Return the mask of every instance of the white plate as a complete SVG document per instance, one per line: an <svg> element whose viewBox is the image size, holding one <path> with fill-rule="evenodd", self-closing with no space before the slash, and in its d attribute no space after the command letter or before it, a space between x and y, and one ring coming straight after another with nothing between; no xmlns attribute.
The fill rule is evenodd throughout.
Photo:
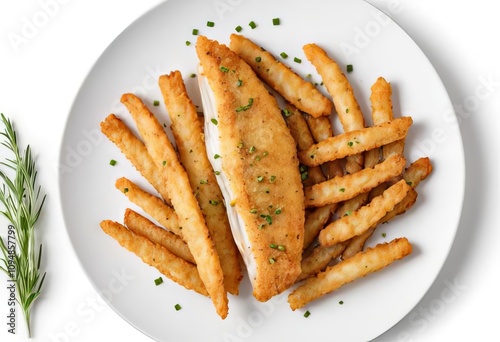
<svg viewBox="0 0 500 342"><path fill-rule="evenodd" d="M403 30L381 12L363 1L310 1L170 0L138 19L113 42L96 63L81 88L68 119L60 156L60 187L62 206L68 233L85 273L114 310L132 325L155 340L184 341L239 341L294 340L331 337L341 341L366 341L379 336L408 314L424 295L440 271L454 239L461 211L464 189L464 164L461 137L451 103L437 74L422 52ZM319 43L342 66L352 64L355 70L348 75L368 123L370 87L379 75L392 83L395 115L413 116L414 122L407 139L406 156L410 162L421 156L430 156L434 167L432 175L419 186L417 203L410 211L380 228L368 244L372 245L400 236L407 236L414 246L413 254L378 273L348 285L301 310L291 311L286 301L286 293L266 303L258 303L252 298L248 278L243 280L240 297L230 297L230 314L224 322L217 316L210 300L168 281L158 287L153 284L160 272L143 263L100 230L99 223L103 218L121 221L125 207L137 208L113 187L117 177L125 176L142 184L146 184L115 146L100 134L99 124L111 111L131 123L127 111L118 101L122 93L134 92L142 97L159 116L166 118L164 108L152 106L153 100L161 100L156 78L177 68L183 72L193 100L200 103L195 80L188 77L196 68L193 29L225 43L238 24L244 28L242 32L276 55L284 50L290 57L284 61L303 75L311 73L316 82L319 78L302 53L302 45L311 42ZM273 27L272 18L281 18L281 25ZM253 20L258 26L252 30L247 24ZM213 21L216 27L206 27L206 21ZM183 307L179 312L173 308L178 302ZM302 64L293 62L293 57L302 58ZM119 163L113 167L109 165L110 158ZM312 313L307 319L303 315L306 309Z"/></svg>

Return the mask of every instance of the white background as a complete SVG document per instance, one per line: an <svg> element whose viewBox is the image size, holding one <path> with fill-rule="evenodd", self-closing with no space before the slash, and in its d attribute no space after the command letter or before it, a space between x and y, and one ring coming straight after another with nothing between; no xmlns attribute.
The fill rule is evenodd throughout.
<svg viewBox="0 0 500 342"><path fill-rule="evenodd" d="M83 273L69 242L60 211L55 167L65 122L73 100L84 78L107 45L129 24L161 1L157 0L127 1L26 0L0 2L0 111L12 119L22 140L30 144L38 158L39 179L49 197L39 225L45 253L44 262L48 276L41 296L33 312L34 341L88 341L117 340L150 341L132 327L113 311L98 301L98 296ZM500 44L498 38L500 27L498 15L491 0L442 0L437 2L428 0L369 0L393 19L415 40L437 70L461 119L460 126L464 144L467 177L464 207L456 239L448 259L433 286L412 312L375 341L414 341L499 340L497 308L500 303L499 241L498 164L500 97ZM0 277L0 341L26 341L24 327L18 322L16 336L8 335L4 313L7 309L6 279L3 273ZM42 11L47 19L30 32L31 36L17 45L8 39L13 34L21 35L25 23L43 19ZM85 321L79 313L86 311Z"/></svg>

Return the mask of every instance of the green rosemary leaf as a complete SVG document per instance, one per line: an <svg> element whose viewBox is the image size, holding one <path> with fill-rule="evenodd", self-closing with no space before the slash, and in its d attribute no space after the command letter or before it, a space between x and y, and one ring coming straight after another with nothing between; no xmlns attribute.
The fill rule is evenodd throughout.
<svg viewBox="0 0 500 342"><path fill-rule="evenodd" d="M37 183L37 171L35 162L29 144L22 153L18 144L17 135L10 120L1 113L1 119L5 127L4 131L0 132L1 144L11 152L14 156L0 161L0 166L7 170L0 170L0 203L4 208L0 211L11 223L8 234L9 239L5 240L0 237L0 262L6 267L0 266L1 270L15 283L15 295L25 319L29 337L31 337L31 312L33 304L40 295L46 273L41 274L40 270L42 255L42 245L40 244L37 251L35 236L35 225L40 215L47 195L42 195L41 188Z"/></svg>

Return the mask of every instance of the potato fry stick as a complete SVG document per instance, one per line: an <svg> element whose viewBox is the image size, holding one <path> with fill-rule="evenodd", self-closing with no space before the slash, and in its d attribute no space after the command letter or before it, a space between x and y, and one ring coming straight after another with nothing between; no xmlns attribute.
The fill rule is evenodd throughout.
<svg viewBox="0 0 500 342"><path fill-rule="evenodd" d="M157 168L147 151L146 147L143 142L138 139L122 120L120 120L115 114L110 114L100 125L102 131L121 151L132 164L141 174L160 194L164 201L168 204L170 204L169 197L161 183L161 177Z"/></svg>
<svg viewBox="0 0 500 342"><path fill-rule="evenodd" d="M332 97L335 109L343 127L345 132L349 132L354 130L358 130L364 127L364 118L358 103L354 95L351 85L335 61L327 55L325 51L316 44L306 44L303 48L306 57L313 65L321 77L325 86Z"/></svg>
<svg viewBox="0 0 500 342"><path fill-rule="evenodd" d="M324 226L331 216L334 211L336 210L337 204L331 204L321 207L317 208L307 215L306 217L304 229L305 229L304 236L304 249L308 247L313 241Z"/></svg>
<svg viewBox="0 0 500 342"><path fill-rule="evenodd" d="M345 133L329 138L318 143L303 151L298 151L299 160L304 164L308 166L314 166L322 164L328 161L339 159L347 156L356 154L379 147L400 139L406 136L408 130L412 123L411 117L402 117L387 123L358 130Z"/></svg>
<svg viewBox="0 0 500 342"><path fill-rule="evenodd" d="M363 233L375 224L386 214L394 208L397 203L401 202L411 188L403 179L386 190L382 195L375 198L368 204L351 213L350 215L344 216L334 221L322 230L319 234L319 241L321 245L328 246L345 241L355 236Z"/></svg>
<svg viewBox="0 0 500 342"><path fill-rule="evenodd" d="M391 86L383 77L379 77L371 87L371 94L370 99L372 111L371 115L374 126L375 125L379 124L393 120L393 108L391 96L392 96L392 90Z"/></svg>
<svg viewBox="0 0 500 342"><path fill-rule="evenodd" d="M306 120L300 111L288 102L286 105L284 117L288 127L297 145L297 149L300 150L306 149L315 143L308 126ZM320 166L308 168L306 175L303 179L303 185L308 186L321 182L326 179ZM326 117L322 116L322 118L329 119Z"/></svg>
<svg viewBox="0 0 500 342"><path fill-rule="evenodd" d="M101 229L117 241L123 247L140 257L143 262L158 269L163 275L176 282L188 289L193 290L205 296L208 296L206 289L198 274L196 267L192 264L178 257L170 252L164 247L154 243L142 236L134 233L130 231L125 227L119 223L109 220L105 220L100 223Z"/></svg>
<svg viewBox="0 0 500 342"><path fill-rule="evenodd" d="M311 254L302 260L301 265L302 271L300 275L298 276L297 281L298 282L307 278L321 271L330 263L332 259L337 258L345 250L346 243L340 243L330 246L326 247L320 246L316 247Z"/></svg>
<svg viewBox="0 0 500 342"><path fill-rule="evenodd" d="M428 177L428 176L432 171L432 165L428 157L421 157L411 164L403 173L403 177L407 183L413 187L415 187L423 180Z"/></svg>
<svg viewBox="0 0 500 342"><path fill-rule="evenodd" d="M315 44L306 44L303 48L305 54L308 59L315 67L318 72L321 76L324 84L332 98L335 109L345 132L349 132L364 128L365 124L364 118L359 105L354 95L352 87L347 78L333 59L329 57L325 51ZM346 160L346 173L355 173L363 168L363 153L348 156Z"/></svg>
<svg viewBox="0 0 500 342"><path fill-rule="evenodd" d="M185 242L177 235L155 224L147 218L143 216L131 209L127 208L124 215L124 224L128 229L136 234L144 236L153 242L153 243L161 245L175 255L193 264L196 264L194 259Z"/></svg>
<svg viewBox="0 0 500 342"><path fill-rule="evenodd" d="M406 238L397 238L388 243L380 244L363 252L361 252L350 258L342 261L311 278L307 279L304 283L292 292L288 297L288 301L292 310L296 310L321 297L338 289L344 285L382 269L396 261L401 259L408 255L412 252L412 246Z"/></svg>
<svg viewBox="0 0 500 342"><path fill-rule="evenodd" d="M115 187L129 199L133 203L140 207L142 209L161 225L168 230L182 238L183 236L179 223L177 215L174 211L174 209L169 206L158 197L147 192L125 177L121 177L115 181Z"/></svg>
<svg viewBox="0 0 500 342"><path fill-rule="evenodd" d="M368 192L369 190L386 181L401 174L405 166L405 159L400 155L392 155L390 158L372 168L363 169L353 174L348 174L344 176L336 177L327 181L304 188L306 207L317 207L332 203L336 203L350 199L362 193Z"/></svg>
<svg viewBox="0 0 500 342"><path fill-rule="evenodd" d="M375 227L371 227L365 232L361 234L356 236L345 242L347 245L345 249L343 250L342 255L342 259L344 260L349 258L353 256L359 252L362 251L366 242L372 235L375 230Z"/></svg>
<svg viewBox="0 0 500 342"><path fill-rule="evenodd" d="M239 294L239 284L243 276L240 264L239 254L231 232L229 222L223 202L223 197L217 182L213 168L209 161L203 138L203 130L199 120L195 106L189 97L182 78L182 74L178 70L166 75L162 75L159 80L160 89L172 124L171 128L175 139L181 162L186 170L191 186L197 193L196 197L206 221L206 223L218 254L224 275L224 283L228 292L234 295Z"/></svg>
<svg viewBox="0 0 500 342"><path fill-rule="evenodd" d="M264 50L249 39L240 35L232 34L230 38L230 49L237 53L242 59L246 61L263 80L279 93L288 101L300 110L316 117L323 115L328 115L332 112L333 106L332 102L326 97L310 82L306 81L278 60L270 53Z"/></svg>
<svg viewBox="0 0 500 342"><path fill-rule="evenodd" d="M132 94L124 94L121 99L122 103L127 107L135 122L151 157L162 172L163 181L171 197L171 201L179 219L180 225L183 229L183 236L196 261L198 270L217 312L222 319L226 318L228 313L228 299L224 284L223 273L217 252L212 241L201 210L191 188L187 174L177 158L176 153L162 126L154 115L149 110L139 98Z"/></svg>

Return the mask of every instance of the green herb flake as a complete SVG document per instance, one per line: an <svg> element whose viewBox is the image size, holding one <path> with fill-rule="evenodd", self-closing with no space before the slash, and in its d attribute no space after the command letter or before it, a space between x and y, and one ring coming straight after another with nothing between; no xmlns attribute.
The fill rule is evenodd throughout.
<svg viewBox="0 0 500 342"><path fill-rule="evenodd" d="M215 206L219 204L219 201L215 200L209 200L209 204L214 205Z"/></svg>
<svg viewBox="0 0 500 342"><path fill-rule="evenodd" d="M341 305L345 304L344 303L344 301L340 300L339 303Z"/></svg>
<svg viewBox="0 0 500 342"><path fill-rule="evenodd" d="M269 262L270 264L274 264L276 262L275 258L271 258L273 257L269 258Z"/></svg>
<svg viewBox="0 0 500 342"><path fill-rule="evenodd" d="M346 69L348 73L353 72L353 66L352 64L348 64L346 67Z"/></svg>
<svg viewBox="0 0 500 342"><path fill-rule="evenodd" d="M381 234L384 239L386 237L386 233L383 233Z"/></svg>
<svg viewBox="0 0 500 342"><path fill-rule="evenodd" d="M241 32L242 31L242 27L238 25L235 29L236 32Z"/></svg>
<svg viewBox="0 0 500 342"><path fill-rule="evenodd" d="M198 35L199 31L198 29L193 29L192 31L192 35Z"/></svg>
<svg viewBox="0 0 500 342"><path fill-rule="evenodd" d="M288 58L288 54L284 52L282 52L281 51L280 56L284 59Z"/></svg>
<svg viewBox="0 0 500 342"><path fill-rule="evenodd" d="M300 58L296 57L294 57L294 62L299 63L299 64L303 62L302 61Z"/></svg>
<svg viewBox="0 0 500 342"><path fill-rule="evenodd" d="M343 193L345 192L345 188L340 188L339 191Z"/></svg>
<svg viewBox="0 0 500 342"><path fill-rule="evenodd" d="M189 41L187 41L185 42L186 46L190 46L191 44L191 42Z"/></svg>
<svg viewBox="0 0 500 342"><path fill-rule="evenodd" d="M283 109L282 111L282 115L286 117L290 117L293 113L289 110L287 109Z"/></svg>
<svg viewBox="0 0 500 342"><path fill-rule="evenodd" d="M157 286L163 283L163 279L160 275L160 277L155 279L154 282L156 286Z"/></svg>
<svg viewBox="0 0 500 342"><path fill-rule="evenodd" d="M281 214L282 213L282 209L281 208L277 208L279 209L276 209L274 213L277 215Z"/></svg>
<svg viewBox="0 0 500 342"><path fill-rule="evenodd" d="M273 18L272 21L273 25L276 26L280 25L280 18Z"/></svg>
<svg viewBox="0 0 500 342"><path fill-rule="evenodd" d="M222 157L218 154L215 154L214 157L214 159L218 159Z"/></svg>
<svg viewBox="0 0 500 342"><path fill-rule="evenodd" d="M237 85L236 83L237 87L241 87L243 84L243 80L239 79L238 78Z"/></svg>
<svg viewBox="0 0 500 342"><path fill-rule="evenodd" d="M180 304L176 304L174 307L176 311L178 311L182 309L181 305Z"/></svg>
<svg viewBox="0 0 500 342"><path fill-rule="evenodd" d="M250 29L254 29L258 26L257 25L254 21L250 21L249 24L249 26L252 28Z"/></svg>
<svg viewBox="0 0 500 342"><path fill-rule="evenodd" d="M129 188L124 188L123 192L126 193L130 192L129 191Z"/></svg>
<svg viewBox="0 0 500 342"><path fill-rule="evenodd" d="M249 98L248 103L247 105L237 107L236 110L236 112L240 112L248 110L253 104L254 99L253 98Z"/></svg>
<svg viewBox="0 0 500 342"><path fill-rule="evenodd" d="M346 144L350 147L351 147L355 144L351 141L350 141Z"/></svg>
<svg viewBox="0 0 500 342"><path fill-rule="evenodd" d="M210 27L214 27L215 25L215 23L211 21L207 21L207 26Z"/></svg>
<svg viewBox="0 0 500 342"><path fill-rule="evenodd" d="M311 315L310 311L307 310L304 314L303 316L306 318L307 318Z"/></svg>
<svg viewBox="0 0 500 342"><path fill-rule="evenodd" d="M218 123L217 119L213 118L212 117L211 121L214 125L218 125Z"/></svg>
<svg viewBox="0 0 500 342"><path fill-rule="evenodd" d="M262 176L258 176L257 179L258 182L262 182L264 179L264 177Z"/></svg>
<svg viewBox="0 0 500 342"><path fill-rule="evenodd" d="M109 163L109 165L114 166L117 164L117 161L113 159L111 159Z"/></svg>
<svg viewBox="0 0 500 342"><path fill-rule="evenodd" d="M262 58L259 56L258 55L255 59L256 62L259 63L261 62Z"/></svg>
<svg viewBox="0 0 500 342"><path fill-rule="evenodd" d="M222 72L227 73L229 72L229 69L228 68L224 66L220 66L219 68Z"/></svg>

